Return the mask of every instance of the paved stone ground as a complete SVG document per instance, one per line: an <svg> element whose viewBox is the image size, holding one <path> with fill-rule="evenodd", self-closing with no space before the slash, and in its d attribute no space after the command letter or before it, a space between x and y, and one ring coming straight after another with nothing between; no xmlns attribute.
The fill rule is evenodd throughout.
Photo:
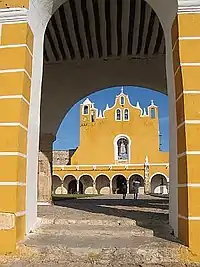
<svg viewBox="0 0 200 267"><path fill-rule="evenodd" d="M25 242L19 244L16 256L8 256L0 257L0 266L28 266L32 267L39 266L47 266L52 267L56 266L85 267L140 267L170 266L168 267L196 266L200 265L182 262L180 255L184 248L173 235L168 223L168 199L146 196L141 197L138 201L134 201L130 195L124 201L119 194L112 196L102 196L93 198L57 201L54 206L42 206L38 207L38 214L40 227L30 234Z"/></svg>

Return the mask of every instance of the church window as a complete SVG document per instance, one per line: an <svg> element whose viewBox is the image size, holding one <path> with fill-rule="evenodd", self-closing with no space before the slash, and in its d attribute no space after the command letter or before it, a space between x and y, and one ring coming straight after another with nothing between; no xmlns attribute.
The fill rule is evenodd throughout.
<svg viewBox="0 0 200 267"><path fill-rule="evenodd" d="M89 113L89 108L86 104L86 106L84 106L83 114L86 115L90 114Z"/></svg>
<svg viewBox="0 0 200 267"><path fill-rule="evenodd" d="M151 118L154 119L155 119L156 113L155 114L155 109L153 107L151 110Z"/></svg>
<svg viewBox="0 0 200 267"><path fill-rule="evenodd" d="M130 110L126 109L124 111L124 120L127 121L129 120L129 111Z"/></svg>
<svg viewBox="0 0 200 267"><path fill-rule="evenodd" d="M118 121L122 120L121 119L121 110L119 109L117 109L115 113L115 119Z"/></svg>
<svg viewBox="0 0 200 267"><path fill-rule="evenodd" d="M120 100L120 104L123 105L125 104L125 100L124 97L121 97Z"/></svg>
<svg viewBox="0 0 200 267"><path fill-rule="evenodd" d="M117 154L118 160L128 160L129 158L129 142L127 138L125 137L120 138L117 142Z"/></svg>

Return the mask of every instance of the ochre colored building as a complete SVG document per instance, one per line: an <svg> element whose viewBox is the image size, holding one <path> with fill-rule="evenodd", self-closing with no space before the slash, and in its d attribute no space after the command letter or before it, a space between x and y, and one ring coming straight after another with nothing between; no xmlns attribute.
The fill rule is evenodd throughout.
<svg viewBox="0 0 200 267"><path fill-rule="evenodd" d="M139 103L135 106L131 105L128 95L125 94L122 89L120 94L116 96L114 105L110 108L107 104L105 111L97 110L92 102L87 98L80 106L80 146L72 153L68 153L68 160L63 162L63 158L67 155L58 151L54 151L53 172L53 194L81 193L90 194L113 194L120 193L121 182L126 179L128 187L128 193L132 191L133 180L140 180L140 193L151 193L168 194L168 180L169 169L168 152L162 152L160 149L158 107L152 101L147 109L142 110Z"/></svg>

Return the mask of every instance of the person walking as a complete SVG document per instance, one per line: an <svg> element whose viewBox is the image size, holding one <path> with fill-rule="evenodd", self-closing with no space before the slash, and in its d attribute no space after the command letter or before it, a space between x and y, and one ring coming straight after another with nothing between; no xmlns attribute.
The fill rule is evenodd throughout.
<svg viewBox="0 0 200 267"><path fill-rule="evenodd" d="M133 184L133 189L134 199L138 200L136 199L138 199L138 195L140 184L140 182L138 181L134 181Z"/></svg>
<svg viewBox="0 0 200 267"><path fill-rule="evenodd" d="M124 200L126 198L127 190L127 184L124 180L124 182L122 182L122 188L121 186L123 197Z"/></svg>

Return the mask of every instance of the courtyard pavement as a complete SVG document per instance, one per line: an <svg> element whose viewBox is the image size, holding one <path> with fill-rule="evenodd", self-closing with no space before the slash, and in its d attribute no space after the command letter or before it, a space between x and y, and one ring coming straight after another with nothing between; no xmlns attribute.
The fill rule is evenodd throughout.
<svg viewBox="0 0 200 267"><path fill-rule="evenodd" d="M148 196L141 196L136 202L130 194L124 201L121 195L113 195L111 196L101 196L81 199L61 200L56 202L51 206L38 206L38 228L28 235L27 240L19 244L16 256L0 256L0 266L49 266L90 267L94 266L99 267L134 267L172 266L176 267L185 266L200 266L200 265L181 261L181 252L185 249L174 236L172 230L169 226L168 221L168 199Z"/></svg>

